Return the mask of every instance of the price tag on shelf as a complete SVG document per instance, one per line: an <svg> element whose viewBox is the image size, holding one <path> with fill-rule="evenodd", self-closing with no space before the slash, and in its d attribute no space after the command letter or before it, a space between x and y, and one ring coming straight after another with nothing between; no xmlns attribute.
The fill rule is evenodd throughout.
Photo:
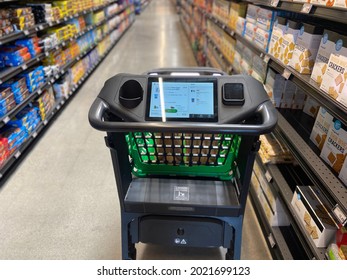
<svg viewBox="0 0 347 280"><path fill-rule="evenodd" d="M65 47L66 45L66 43L64 42L62 42L62 46Z"/></svg>
<svg viewBox="0 0 347 280"><path fill-rule="evenodd" d="M21 152L19 151L17 151L14 156L17 160L21 155Z"/></svg>
<svg viewBox="0 0 347 280"><path fill-rule="evenodd" d="M61 75L62 75L66 72L64 70L61 70Z"/></svg>
<svg viewBox="0 0 347 280"><path fill-rule="evenodd" d="M55 81L54 78L53 79L52 77L50 81L52 85Z"/></svg>
<svg viewBox="0 0 347 280"><path fill-rule="evenodd" d="M25 64L24 64L21 66L22 70L25 70L29 67Z"/></svg>
<svg viewBox="0 0 347 280"><path fill-rule="evenodd" d="M273 247L277 244L276 243L273 237L272 233L271 232L268 236L268 238L271 248L275 248Z"/></svg>
<svg viewBox="0 0 347 280"><path fill-rule="evenodd" d="M39 25L39 30L43 30L44 28L44 26L43 25Z"/></svg>
<svg viewBox="0 0 347 280"><path fill-rule="evenodd" d="M7 115L3 120L3 123L6 124L10 121L10 119Z"/></svg>
<svg viewBox="0 0 347 280"><path fill-rule="evenodd" d="M24 33L27 37L30 33L29 30L24 30Z"/></svg>
<svg viewBox="0 0 347 280"><path fill-rule="evenodd" d="M47 50L45 53L46 58L47 57L49 56L49 52Z"/></svg>
<svg viewBox="0 0 347 280"><path fill-rule="evenodd" d="M40 89L37 91L38 95L41 95L42 93L42 89Z"/></svg>
<svg viewBox="0 0 347 280"><path fill-rule="evenodd" d="M310 3L304 3L301 9L301 12L304 13L309 14L311 12L313 5Z"/></svg>
<svg viewBox="0 0 347 280"><path fill-rule="evenodd" d="M33 138L35 139L37 136L39 134L35 131L32 135Z"/></svg>
<svg viewBox="0 0 347 280"><path fill-rule="evenodd" d="M49 26L52 27L53 25L53 23L51 22L49 22Z"/></svg>
<svg viewBox="0 0 347 280"><path fill-rule="evenodd" d="M279 0L271 0L270 6L271 5L273 7L277 7L279 3Z"/></svg>
<svg viewBox="0 0 347 280"><path fill-rule="evenodd" d="M269 171L266 171L265 174L265 176L268 182L270 183L272 179L271 173L270 175Z"/></svg>
<svg viewBox="0 0 347 280"><path fill-rule="evenodd" d="M335 205L333 209L333 212L338 220L342 225L346 225L347 221L347 217L346 215L339 206L340 205Z"/></svg>
<svg viewBox="0 0 347 280"><path fill-rule="evenodd" d="M230 34L233 38L235 35L235 31L233 30L231 30Z"/></svg>
<svg viewBox="0 0 347 280"><path fill-rule="evenodd" d="M57 73L55 76L55 79L59 79L59 75Z"/></svg>
<svg viewBox="0 0 347 280"><path fill-rule="evenodd" d="M55 22L58 24L60 24L60 20L59 19Z"/></svg>
<svg viewBox="0 0 347 280"><path fill-rule="evenodd" d="M46 118L43 122L44 125L47 125L48 122Z"/></svg>
<svg viewBox="0 0 347 280"><path fill-rule="evenodd" d="M287 69L284 69L282 76L287 80L289 79L292 73Z"/></svg>
<svg viewBox="0 0 347 280"><path fill-rule="evenodd" d="M62 105L58 105L57 108L57 110L60 110L61 106Z"/></svg>
<svg viewBox="0 0 347 280"><path fill-rule="evenodd" d="M66 17L64 17L64 21L67 21L69 19Z"/></svg>

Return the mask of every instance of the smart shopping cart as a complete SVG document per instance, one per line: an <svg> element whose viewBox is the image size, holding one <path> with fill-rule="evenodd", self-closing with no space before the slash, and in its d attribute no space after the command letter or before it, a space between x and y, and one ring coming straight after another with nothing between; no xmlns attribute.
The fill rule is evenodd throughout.
<svg viewBox="0 0 347 280"><path fill-rule="evenodd" d="M157 69L142 75L119 74L107 80L101 92L92 105L89 114L89 121L94 128L107 132L106 143L111 153L121 210L122 259L136 259L136 242L151 243L167 246L222 247L227 248L226 259L239 259L241 254L242 223L255 155L260 146L259 135L272 131L277 121L277 114L261 84L251 77L240 75L230 76L214 68L183 68L179 69Z"/></svg>

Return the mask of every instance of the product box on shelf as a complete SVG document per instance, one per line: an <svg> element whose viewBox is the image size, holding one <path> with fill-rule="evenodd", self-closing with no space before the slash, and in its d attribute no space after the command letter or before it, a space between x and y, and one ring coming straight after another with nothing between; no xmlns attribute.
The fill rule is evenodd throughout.
<svg viewBox="0 0 347 280"><path fill-rule="evenodd" d="M256 31L254 35L254 43L260 48L266 52L268 52L268 46L271 34L270 31L266 31L257 27Z"/></svg>
<svg viewBox="0 0 347 280"><path fill-rule="evenodd" d="M311 74L316 57L319 47L320 42L322 37L323 29L320 27L304 23L300 30L295 47L292 58L289 63L289 66L293 67L297 72L304 74Z"/></svg>
<svg viewBox="0 0 347 280"><path fill-rule="evenodd" d="M346 127L338 120L334 118L333 122L329 128L326 140L323 146L320 156L324 161L336 171L336 173L339 173L346 157L347 150L347 134Z"/></svg>
<svg viewBox="0 0 347 280"><path fill-rule="evenodd" d="M282 95L280 103L280 108L291 108L297 87L295 83L289 80L286 80L284 89Z"/></svg>
<svg viewBox="0 0 347 280"><path fill-rule="evenodd" d="M25 140L28 136L26 129L22 127L5 126L1 131L0 134L0 138L6 138L8 142L8 150L10 155L14 153Z"/></svg>
<svg viewBox="0 0 347 280"><path fill-rule="evenodd" d="M230 6L229 19L229 27L234 30L237 31L238 31L237 25L240 20L244 22L247 8L247 3L239 2L241 3L231 2Z"/></svg>
<svg viewBox="0 0 347 280"><path fill-rule="evenodd" d="M327 200L321 192L316 186L297 186L292 199L291 204L300 222L305 228L309 236L317 247L320 248L327 247L335 237L338 228L336 222L331 213L331 209Z"/></svg>
<svg viewBox="0 0 347 280"><path fill-rule="evenodd" d="M268 52L273 56L278 59L280 58L282 42L283 42L283 35L284 37L287 21L287 19L282 17L277 17L274 23L269 44Z"/></svg>
<svg viewBox="0 0 347 280"><path fill-rule="evenodd" d="M244 48L245 48L241 41L237 40L236 42L235 49L234 60L232 65L235 72L237 73L241 73L241 68L242 56Z"/></svg>
<svg viewBox="0 0 347 280"><path fill-rule="evenodd" d="M329 59L331 54L339 54L347 57L347 37L334 32L329 30L324 30L323 36L321 40L319 48L314 65L311 76L311 78L315 81L321 86L323 76L327 70Z"/></svg>
<svg viewBox="0 0 347 280"><path fill-rule="evenodd" d="M327 6L331 6L339 8L347 8L347 4L345 0L327 0L326 4Z"/></svg>
<svg viewBox="0 0 347 280"><path fill-rule="evenodd" d="M249 22L255 24L256 24L257 21L258 11L260 8L257 6L250 4L248 4L247 9L246 18L247 22Z"/></svg>
<svg viewBox="0 0 347 280"><path fill-rule="evenodd" d="M320 105L316 100L308 96L305 103L303 110L303 112L310 116L314 117L315 118L318 112Z"/></svg>
<svg viewBox="0 0 347 280"><path fill-rule="evenodd" d="M244 36L246 22L245 18L239 17L238 16L236 23L235 31L242 36Z"/></svg>
<svg viewBox="0 0 347 280"><path fill-rule="evenodd" d="M253 70L253 59L254 55L255 55L251 49L245 46L243 50L241 64L241 73L242 73L246 75L251 75Z"/></svg>
<svg viewBox="0 0 347 280"><path fill-rule="evenodd" d="M302 110L305 104L306 99L307 97L304 91L299 87L297 87L294 98L292 104L292 109L298 110Z"/></svg>
<svg viewBox="0 0 347 280"><path fill-rule="evenodd" d="M225 23L228 23L229 19L230 3L230 2L223 0L214 0L212 6L212 14L221 21Z"/></svg>
<svg viewBox="0 0 347 280"><path fill-rule="evenodd" d="M324 144L330 127L333 122L333 116L327 112L325 108L321 107L320 108L318 112L310 137L311 141L321 150L322 150Z"/></svg>
<svg viewBox="0 0 347 280"><path fill-rule="evenodd" d="M327 93L334 99L346 106L347 106L347 85L346 87L347 81L347 57L337 54L331 54L327 65L327 69L324 74L322 78L322 82L320 88Z"/></svg>
<svg viewBox="0 0 347 280"><path fill-rule="evenodd" d="M251 22L246 22L245 28L244 37L250 41L253 42L253 41L255 37L256 31L257 33L257 28L255 24Z"/></svg>
<svg viewBox="0 0 347 280"><path fill-rule="evenodd" d="M287 147L282 143L280 141L273 133L268 133L270 134L262 135L260 137L261 145L259 151L259 155L263 164L273 164L292 163L293 161L293 157L291 153Z"/></svg>
<svg viewBox="0 0 347 280"><path fill-rule="evenodd" d="M267 68L267 65L261 57L256 55L253 57L252 68L253 66L252 76L258 80L263 83L265 81L265 77Z"/></svg>
<svg viewBox="0 0 347 280"><path fill-rule="evenodd" d="M18 66L31 59L31 56L27 47L11 45L7 45L7 46L0 47L0 66L2 63L2 67L9 67Z"/></svg>
<svg viewBox="0 0 347 280"><path fill-rule="evenodd" d="M272 29L273 23L277 14L277 12L272 10L261 8L259 8L257 12L257 24L256 22L257 27L261 28L262 30L269 31Z"/></svg>
<svg viewBox="0 0 347 280"><path fill-rule="evenodd" d="M286 65L287 65L292 58L294 49L295 49L295 43L296 45L298 35L302 26L302 24L303 23L290 20L288 20L286 25L285 32L281 46L280 60Z"/></svg>
<svg viewBox="0 0 347 280"><path fill-rule="evenodd" d="M269 69L268 72L266 79L266 86L270 91L270 99L274 105L275 107L279 108L281 103L282 97L283 94L286 81L284 77L282 75L278 74L271 69Z"/></svg>
<svg viewBox="0 0 347 280"><path fill-rule="evenodd" d="M13 92L9 89L0 89L1 92L0 97L1 95L0 106L0 117L4 116L5 115L13 109L16 105ZM3 97L3 92L9 90L10 93L8 95L6 92L6 97Z"/></svg>

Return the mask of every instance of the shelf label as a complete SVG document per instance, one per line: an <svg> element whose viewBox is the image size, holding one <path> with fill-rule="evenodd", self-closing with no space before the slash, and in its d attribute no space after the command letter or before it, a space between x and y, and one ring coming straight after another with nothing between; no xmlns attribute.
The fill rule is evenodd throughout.
<svg viewBox="0 0 347 280"><path fill-rule="evenodd" d="M230 34L233 38L235 35L235 31L233 30L231 30Z"/></svg>
<svg viewBox="0 0 347 280"><path fill-rule="evenodd" d="M24 30L24 33L27 37L30 33L29 30Z"/></svg>
<svg viewBox="0 0 347 280"><path fill-rule="evenodd" d="M304 3L302 7L301 12L304 13L308 14L310 13L313 6L311 3Z"/></svg>
<svg viewBox="0 0 347 280"><path fill-rule="evenodd" d="M62 75L66 72L64 70L61 70L61 75Z"/></svg>
<svg viewBox="0 0 347 280"><path fill-rule="evenodd" d="M59 19L55 22L58 24L60 24L60 20Z"/></svg>
<svg viewBox="0 0 347 280"><path fill-rule="evenodd" d="M265 172L265 176L268 182L270 183L272 179L272 177L268 170Z"/></svg>
<svg viewBox="0 0 347 280"><path fill-rule="evenodd" d="M287 69L284 69L282 76L287 80L289 79L292 73Z"/></svg>
<svg viewBox="0 0 347 280"><path fill-rule="evenodd" d="M45 56L48 57L49 56L49 52L47 52L49 51L45 52Z"/></svg>
<svg viewBox="0 0 347 280"><path fill-rule="evenodd" d="M50 80L51 84L53 84L55 82L54 78L53 78Z"/></svg>
<svg viewBox="0 0 347 280"><path fill-rule="evenodd" d="M43 122L44 125L47 125L48 122L46 118Z"/></svg>
<svg viewBox="0 0 347 280"><path fill-rule="evenodd" d="M25 64L24 64L21 66L22 70L25 70L29 67Z"/></svg>
<svg viewBox="0 0 347 280"><path fill-rule="evenodd" d="M38 95L41 95L42 93L42 89L40 89L37 91Z"/></svg>
<svg viewBox="0 0 347 280"><path fill-rule="evenodd" d="M59 79L59 75L57 73L55 76L55 79Z"/></svg>
<svg viewBox="0 0 347 280"><path fill-rule="evenodd" d="M277 244L276 243L273 237L272 233L271 232L268 236L268 239L270 243L271 248L275 248L273 247Z"/></svg>
<svg viewBox="0 0 347 280"><path fill-rule="evenodd" d="M3 119L3 123L6 124L10 121L10 120L9 116L7 116Z"/></svg>
<svg viewBox="0 0 347 280"><path fill-rule="evenodd" d="M17 151L14 156L17 160L21 155L21 152L19 151Z"/></svg>
<svg viewBox="0 0 347 280"><path fill-rule="evenodd" d="M277 7L279 3L279 0L271 0L270 6L271 5L273 7Z"/></svg>
<svg viewBox="0 0 347 280"><path fill-rule="evenodd" d="M57 108L57 110L60 110L61 106L62 105L58 105Z"/></svg>
<svg viewBox="0 0 347 280"><path fill-rule="evenodd" d="M347 217L346 215L339 206L340 205L335 205L333 209L333 212L338 220L342 225L345 225L347 222Z"/></svg>
<svg viewBox="0 0 347 280"><path fill-rule="evenodd" d="M39 134L35 131L32 135L33 138L35 139L37 136Z"/></svg>
<svg viewBox="0 0 347 280"><path fill-rule="evenodd" d="M39 25L39 30L43 30L44 28L44 26L43 25Z"/></svg>

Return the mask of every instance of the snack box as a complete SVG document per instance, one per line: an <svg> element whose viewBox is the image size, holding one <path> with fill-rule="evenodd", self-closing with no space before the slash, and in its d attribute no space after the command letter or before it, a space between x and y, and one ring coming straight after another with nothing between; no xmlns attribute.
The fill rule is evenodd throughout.
<svg viewBox="0 0 347 280"><path fill-rule="evenodd" d="M268 52L273 56L278 59L280 58L281 51L282 47L283 37L284 36L287 22L287 19L282 17L277 17L274 23L273 28L271 35L271 37L269 43Z"/></svg>
<svg viewBox="0 0 347 280"><path fill-rule="evenodd" d="M296 43L298 35L302 26L302 24L303 23L290 20L288 20L286 25L285 32L281 46L280 60L286 65L287 65L292 58Z"/></svg>
<svg viewBox="0 0 347 280"><path fill-rule="evenodd" d="M246 22L245 18L239 17L238 16L236 23L236 27L235 31L242 36L244 36Z"/></svg>
<svg viewBox="0 0 347 280"><path fill-rule="evenodd" d="M333 122L333 116L328 113L325 108L321 107L320 107L310 136L311 141L321 150L322 150L324 144L330 127Z"/></svg>
<svg viewBox="0 0 347 280"><path fill-rule="evenodd" d="M8 111L11 110L7 107L11 107L10 105L13 103L14 99L14 94L11 92L12 93L5 98L1 100L0 101L0 108L2 109L6 107Z"/></svg>
<svg viewBox="0 0 347 280"><path fill-rule="evenodd" d="M334 99L346 106L347 106L347 85L346 87L347 81L347 57L337 54L331 54L327 65L327 69L324 74L322 78L322 82L320 88L327 93Z"/></svg>
<svg viewBox="0 0 347 280"><path fill-rule="evenodd" d="M252 41L252 43L255 37L255 35L257 31L257 27L254 23L248 22L246 22L245 28L244 37L250 41Z"/></svg>
<svg viewBox="0 0 347 280"><path fill-rule="evenodd" d="M2 85L0 89L0 101L5 99L12 94L11 88L8 87L4 85Z"/></svg>
<svg viewBox="0 0 347 280"><path fill-rule="evenodd" d="M291 204L296 215L300 222L305 228L307 233L315 245L319 248L327 247L335 237L338 228L335 220L331 214L331 208L327 200L318 188L314 186L297 186L292 199Z"/></svg>
<svg viewBox="0 0 347 280"><path fill-rule="evenodd" d="M246 17L246 21L251 23L256 24L257 20L257 15L259 9L261 9L257 6L250 4L248 4L247 9Z"/></svg>
<svg viewBox="0 0 347 280"><path fill-rule="evenodd" d="M25 78L22 78L18 79L12 79L5 82L0 86L3 87L10 88L11 91L14 92L19 90L23 92L24 91L25 91L27 87L26 84L26 80Z"/></svg>
<svg viewBox="0 0 347 280"><path fill-rule="evenodd" d="M312 25L304 23L300 30L295 47L292 58L289 63L289 66L293 67L297 72L304 74L311 74L319 47L322 36L323 28Z"/></svg>
<svg viewBox="0 0 347 280"><path fill-rule="evenodd" d="M336 173L339 173L346 157L347 141L347 134L346 127L338 120L334 118L332 123L328 131L327 137L322 149L320 156L324 161L336 171Z"/></svg>
<svg viewBox="0 0 347 280"><path fill-rule="evenodd" d="M305 103L303 110L303 112L310 116L314 117L315 118L318 112L320 105L316 100L308 96Z"/></svg>
<svg viewBox="0 0 347 280"><path fill-rule="evenodd" d="M306 99L307 98L305 92L299 87L297 87L294 98L292 104L292 109L297 110L302 110L304 106Z"/></svg>
<svg viewBox="0 0 347 280"><path fill-rule="evenodd" d="M347 57L347 37L331 31L329 30L324 30L324 32L320 44L314 65L311 76L312 79L320 85L321 85L323 76L327 70L329 59L331 54L339 54Z"/></svg>
<svg viewBox="0 0 347 280"><path fill-rule="evenodd" d="M28 97L30 93L28 89L23 92L18 91L14 93L14 96L16 104L20 104L21 103Z"/></svg>
<svg viewBox="0 0 347 280"><path fill-rule="evenodd" d="M296 84L289 80L286 80L285 82L285 86L283 91L280 103L280 108L291 108L297 87Z"/></svg>
<svg viewBox="0 0 347 280"><path fill-rule="evenodd" d="M1 106L0 107L0 117L4 116L5 115L13 109L16 105L16 103L14 99L13 101L7 104L5 104Z"/></svg>
<svg viewBox="0 0 347 280"><path fill-rule="evenodd" d="M259 47L266 52L268 52L268 46L271 35L270 31L266 31L262 29L258 28L257 27L254 37L254 43Z"/></svg>
<svg viewBox="0 0 347 280"><path fill-rule="evenodd" d="M256 23L257 27L261 28L262 30L269 31L271 30L275 19L277 15L277 12L275 11L262 8L259 8L257 12L257 21Z"/></svg>

